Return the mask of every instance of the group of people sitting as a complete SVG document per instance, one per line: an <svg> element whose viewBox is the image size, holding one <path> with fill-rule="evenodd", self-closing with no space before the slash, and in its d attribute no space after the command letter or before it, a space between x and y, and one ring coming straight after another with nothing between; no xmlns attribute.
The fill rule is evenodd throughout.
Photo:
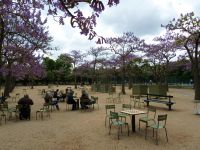
<svg viewBox="0 0 200 150"><path fill-rule="evenodd" d="M62 98L62 99L66 98L66 103L71 104L72 104L72 110L77 110L78 108L76 107L80 105L76 104L78 103L77 98L78 97L74 96L74 91L72 89L68 89L67 87L65 97L58 95L59 89L57 89L57 90L53 92L53 94L49 92L46 92L46 94L44 98L45 102L44 106L45 105L55 105L57 109L58 110L59 110L59 106L58 104L60 100L58 99ZM83 88L82 93L82 94L80 98L80 104L82 109L87 109L89 104L90 105L91 105L95 103L95 100L90 99L88 94Z"/></svg>
<svg viewBox="0 0 200 150"><path fill-rule="evenodd" d="M25 120L29 119L30 120L31 105L33 105L33 103L32 99L29 98L29 95L25 94L23 98L22 98L18 101L19 107L20 105L19 109L20 115L19 113L20 119L20 120L27 119ZM59 89L57 89L57 90L52 93L53 92L46 92L44 99L45 101L44 105L55 105L58 111L60 109L58 104L59 102L60 96L58 95ZM89 96L87 92L83 89L82 92L82 96L81 94L80 101L81 109L88 109L88 105L91 105L95 103L95 100L89 98ZM72 104L72 110L77 110L78 103L79 102L75 100L74 91L71 89L66 89L66 103L71 104Z"/></svg>
<svg viewBox="0 0 200 150"><path fill-rule="evenodd" d="M95 100L90 99L88 94L83 88L82 92L82 96L81 94L80 101L81 109L88 109L88 105L91 105L95 103ZM72 104L72 110L76 110L77 108L77 100L76 102L73 95L74 93L74 91L70 89L68 89L67 92L67 99L66 101L68 104Z"/></svg>

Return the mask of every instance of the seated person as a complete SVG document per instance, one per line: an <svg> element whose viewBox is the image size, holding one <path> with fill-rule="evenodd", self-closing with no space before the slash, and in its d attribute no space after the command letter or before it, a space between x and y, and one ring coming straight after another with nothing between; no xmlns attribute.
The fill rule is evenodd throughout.
<svg viewBox="0 0 200 150"><path fill-rule="evenodd" d="M32 98L31 100L27 94L25 95L24 96L24 97L19 100L18 103L20 106L19 110L20 114L19 113L20 119L20 120L25 119L29 119L30 121L30 115L31 109L30 105L34 105L33 104Z"/></svg>
<svg viewBox="0 0 200 150"><path fill-rule="evenodd" d="M82 96L80 98L80 102L82 110L83 109L87 109L89 107L86 105L90 105L95 103L95 101L90 99L89 98L88 94L83 88L82 92Z"/></svg>
<svg viewBox="0 0 200 150"><path fill-rule="evenodd" d="M59 107L57 99L56 100L56 97L54 101L50 93L47 92L44 98L45 102L44 106L45 105L55 105L57 110L59 110Z"/></svg>
<svg viewBox="0 0 200 150"><path fill-rule="evenodd" d="M58 88L55 92L54 90L53 97L54 98L58 99L56 100L59 101L61 97L59 90Z"/></svg>
<svg viewBox="0 0 200 150"><path fill-rule="evenodd" d="M49 105L52 100L52 97L50 93L48 92L47 91L44 98L45 102L44 105Z"/></svg>
<svg viewBox="0 0 200 150"><path fill-rule="evenodd" d="M76 102L73 97L74 92L72 91L68 94L67 101L66 100L67 104L74 104L72 106L72 110L76 110Z"/></svg>

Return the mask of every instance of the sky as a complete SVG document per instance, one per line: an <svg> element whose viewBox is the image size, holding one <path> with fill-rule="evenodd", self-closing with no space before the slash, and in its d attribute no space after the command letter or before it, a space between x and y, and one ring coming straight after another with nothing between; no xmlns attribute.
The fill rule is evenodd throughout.
<svg viewBox="0 0 200 150"><path fill-rule="evenodd" d="M94 28L98 35L105 37L116 37L121 36L125 32L132 32L138 37L145 40L148 43L150 43L154 37L164 34L165 29L161 27L161 24L165 25L174 18L178 18L181 13L185 14L193 11L196 16L200 16L200 0L120 0L120 4L116 6L111 7L105 6L105 10L101 13L99 18L97 20L97 26ZM54 38L52 45L58 47L60 50L52 52L52 58L56 59L60 54L64 53L68 53L72 50L80 50L84 52L88 50L92 47L97 47L102 46L95 44L95 40L90 41L86 36L80 34L80 30L77 28L73 28L71 27L69 19L65 20L65 25L59 25L59 23L48 17L48 23L50 35ZM90 8L86 6L82 6L81 9L85 15L90 14ZM102 0L106 5L108 0Z"/></svg>

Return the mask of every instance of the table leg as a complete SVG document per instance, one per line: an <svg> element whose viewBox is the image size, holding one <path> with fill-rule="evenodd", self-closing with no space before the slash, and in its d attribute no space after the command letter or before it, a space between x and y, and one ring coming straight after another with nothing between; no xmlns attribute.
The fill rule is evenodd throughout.
<svg viewBox="0 0 200 150"><path fill-rule="evenodd" d="M77 99L76 105L76 109L79 109L79 99Z"/></svg>
<svg viewBox="0 0 200 150"><path fill-rule="evenodd" d="M132 115L132 132L135 132L135 115Z"/></svg>

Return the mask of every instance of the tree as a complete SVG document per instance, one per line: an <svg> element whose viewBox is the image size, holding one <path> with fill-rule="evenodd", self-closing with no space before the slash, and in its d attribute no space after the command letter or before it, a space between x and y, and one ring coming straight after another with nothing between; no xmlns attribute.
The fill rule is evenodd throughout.
<svg viewBox="0 0 200 150"><path fill-rule="evenodd" d="M191 62L192 69L194 81L195 96L194 98L198 100L199 98L200 100L200 52L199 48L200 44L200 18L195 16L193 12L183 15L182 13L178 19L173 19L170 23L165 26L167 30L174 31L179 31L179 33L177 37L174 38L177 40L177 45L181 46L180 47L180 49L184 49L183 48L187 51L187 55L189 58Z"/></svg>
<svg viewBox="0 0 200 150"><path fill-rule="evenodd" d="M98 47L96 48L92 47L88 52L88 54L92 56L93 58L92 62L91 63L93 66L93 70L92 83L93 83L97 82L97 78L96 69L98 63L101 62L102 58L101 60L101 56L105 55L104 54L105 48L103 47Z"/></svg>
<svg viewBox="0 0 200 150"><path fill-rule="evenodd" d="M57 82L58 80L65 81L66 81L67 78L71 73L72 64L71 66L72 58L71 59L70 55L66 54L63 54L59 55L55 63L55 69L57 73Z"/></svg>
<svg viewBox="0 0 200 150"><path fill-rule="evenodd" d="M21 5L16 2L10 1L1 1L0 4L0 32L0 63L1 73L5 73L3 74L6 75L5 94L7 96L11 90L9 87L11 80L9 79L15 76L15 75L11 69L16 68L12 65L17 65L22 67L24 63L25 64L32 64L28 61L34 60L34 56L36 51L40 51L44 52L50 49L49 44L52 40L52 37L50 37L45 25L47 20L46 19L42 20L40 11L38 11L39 6L36 8L32 8L27 4ZM6 67L10 71L4 72ZM33 59L26 59L28 58L33 58Z"/></svg>
<svg viewBox="0 0 200 150"><path fill-rule="evenodd" d="M47 83L51 82L55 79L54 75L55 77L54 69L55 71L56 62L52 59L48 57L44 57L46 58L43 58L43 65L45 69L46 77L46 81Z"/></svg>
<svg viewBox="0 0 200 150"><path fill-rule="evenodd" d="M49 7L49 13L53 15L57 15L57 10L60 10L65 13L61 16L60 15L59 22L62 24L64 24L63 18L68 17L72 18L71 19L71 26L74 27L78 27L81 31L80 33L87 36L89 40L94 39L92 38L97 37L97 43L99 43L99 44L104 42L104 38L100 36L98 36L94 30L94 26L96 26L96 19L105 8L103 2L100 0L58 0L60 1L54 0L48 0L48 2L49 6L53 6L53 8ZM84 17L82 12L78 7L80 3L83 3L90 6L91 7L93 11L91 16L87 17ZM119 3L119 0L108 0L108 4L110 7ZM71 10L73 9L77 7L77 11L76 10L73 14Z"/></svg>
<svg viewBox="0 0 200 150"><path fill-rule="evenodd" d="M80 75L81 81L81 83L84 83L85 81L90 84L92 79L92 69L91 62L87 60L84 60L82 64L81 63L79 67L78 67L76 71L77 71L77 75Z"/></svg>
<svg viewBox="0 0 200 150"><path fill-rule="evenodd" d="M127 69L129 80L129 88L132 87L132 83L134 82L135 83L140 82L138 83L144 82L142 83L147 82L151 75L150 72L150 66L147 60L143 60L142 58L137 57L133 58L129 63L128 62Z"/></svg>
<svg viewBox="0 0 200 150"><path fill-rule="evenodd" d="M176 56L177 47L174 39L175 33L170 32L166 32L163 36L159 36L154 38L155 44L151 44L146 47L145 54L149 59L153 66L152 67L153 72L154 74L154 78L156 83L160 83L164 82L167 83L168 76L169 64L170 60Z"/></svg>
<svg viewBox="0 0 200 150"><path fill-rule="evenodd" d="M170 60L176 56L176 54L177 48L176 43L174 39L175 33L170 32L166 32L165 35L154 38L154 41L158 42L157 48L154 49L154 51L149 50L148 53L157 53L160 57L160 58L165 65L164 70L164 77L165 83L168 83L168 78L169 64Z"/></svg>
<svg viewBox="0 0 200 150"><path fill-rule="evenodd" d="M130 54L139 50L143 50L144 42L144 40L141 40L135 36L132 32L127 32L123 34L123 36L115 38L116 37L113 37L106 39L106 43L109 44L110 50L114 52L115 54L119 56L121 68L122 76L122 93L125 94L125 83L126 67L127 63L131 60L130 58L134 55L130 55Z"/></svg>
<svg viewBox="0 0 200 150"><path fill-rule="evenodd" d="M169 67L170 68L169 71L169 82L174 83L185 83L189 84L187 83L193 84L193 81L190 79L192 79L191 64L189 60L183 57L184 58L180 57L179 56L178 60L174 61L175 62L170 62Z"/></svg>
<svg viewBox="0 0 200 150"><path fill-rule="evenodd" d="M73 63L74 71L74 79L75 89L77 89L77 73L76 68L78 64L80 64L83 57L84 55L80 52L82 51L76 50L72 50L69 55L70 55L72 59L71 62Z"/></svg>

